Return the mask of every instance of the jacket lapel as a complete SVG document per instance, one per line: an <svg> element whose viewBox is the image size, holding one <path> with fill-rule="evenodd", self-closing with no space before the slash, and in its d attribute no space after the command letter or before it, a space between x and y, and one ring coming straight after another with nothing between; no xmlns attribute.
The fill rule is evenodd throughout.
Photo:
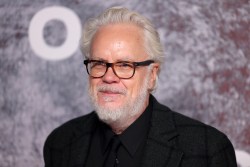
<svg viewBox="0 0 250 167"><path fill-rule="evenodd" d="M145 153L143 159L142 166L145 167L150 167L154 166L161 167L178 167L180 164L183 155L182 151L178 149L177 144L177 138L179 134L178 133L176 129L172 112L166 107L160 104L156 101L156 99L151 96L151 97L153 101L153 110L152 114L151 125L145 149Z"/></svg>

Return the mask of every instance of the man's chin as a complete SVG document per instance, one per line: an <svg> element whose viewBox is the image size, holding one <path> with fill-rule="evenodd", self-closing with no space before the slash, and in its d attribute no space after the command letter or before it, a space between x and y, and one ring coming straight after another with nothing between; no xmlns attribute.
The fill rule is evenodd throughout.
<svg viewBox="0 0 250 167"><path fill-rule="evenodd" d="M116 107L112 105L108 105L102 106L98 105L97 107L96 105L96 112L99 118L99 119L108 124L114 124L112 123L116 122L121 119L124 115L123 109L122 111L119 107Z"/></svg>
<svg viewBox="0 0 250 167"><path fill-rule="evenodd" d="M98 102L101 103L119 103L123 101L123 100L120 94L110 94L112 95L108 94L110 95L102 94L98 96Z"/></svg>
<svg viewBox="0 0 250 167"><path fill-rule="evenodd" d="M118 109L123 108L121 107L123 106L115 101L107 101L103 102L104 101L100 102L97 104L99 108L105 109L111 111L116 111Z"/></svg>
<svg viewBox="0 0 250 167"><path fill-rule="evenodd" d="M112 107L116 108L117 107L121 107L124 103L125 100L120 97L110 97L104 96L106 97L99 97L97 101L98 105L102 107Z"/></svg>

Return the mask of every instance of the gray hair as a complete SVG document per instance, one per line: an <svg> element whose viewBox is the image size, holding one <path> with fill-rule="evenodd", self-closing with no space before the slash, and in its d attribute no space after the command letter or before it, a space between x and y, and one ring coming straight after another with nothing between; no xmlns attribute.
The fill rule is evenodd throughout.
<svg viewBox="0 0 250 167"><path fill-rule="evenodd" d="M122 7L113 7L109 8L96 18L93 18L87 21L84 25L83 32L81 40L81 49L86 58L90 58L90 49L92 40L95 34L100 27L103 26L110 24L119 23L131 23L136 25L139 27L141 27L144 33L145 49L149 57L159 63L162 63L163 59L163 50L162 45L160 41L159 35L157 31L153 26L151 22L146 18L138 13L131 11L126 8Z"/></svg>
<svg viewBox="0 0 250 167"><path fill-rule="evenodd" d="M84 25L82 37L80 43L81 50L87 59L88 58L90 57L90 49L93 37L100 27L111 24L120 23L129 23L134 24L141 28L142 28L144 36L143 37L145 50L150 59L152 59L158 63L161 64L163 61L163 47L160 41L160 38L158 33L156 29L148 19L136 12L126 9L128 8L120 7L111 7L106 10L96 18L93 18L87 21Z"/></svg>

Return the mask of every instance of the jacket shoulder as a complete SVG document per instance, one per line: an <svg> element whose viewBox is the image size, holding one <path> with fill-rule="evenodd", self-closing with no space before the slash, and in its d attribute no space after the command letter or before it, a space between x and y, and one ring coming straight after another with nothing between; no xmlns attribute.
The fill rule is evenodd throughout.
<svg viewBox="0 0 250 167"><path fill-rule="evenodd" d="M165 126L170 126L168 125L173 124L175 130L178 135L176 135L176 142L178 146L185 154L190 156L190 158L197 156L201 156L213 158L217 153L218 155L223 152L227 153L230 152L234 156L234 150L232 145L229 139L224 133L217 129L211 126L194 119L172 110L166 106L156 102L155 112L157 112L161 120L169 120L164 122ZM163 126L163 122L161 125Z"/></svg>
<svg viewBox="0 0 250 167"><path fill-rule="evenodd" d="M176 124L176 128L179 133L178 140L178 144L185 154L185 158L190 159L196 159L198 164L199 157L204 160L205 159L211 166L215 165L222 166L236 166L236 160L234 148L232 144L228 138L224 133L213 127L209 125L200 122L191 118L189 118L178 113L174 113L174 116Z"/></svg>
<svg viewBox="0 0 250 167"><path fill-rule="evenodd" d="M79 117L73 119L66 122L53 130L48 136L45 142L45 146L54 147L52 148L58 149L65 146L70 143L75 139L79 137L83 134L92 133L93 129L94 129L95 123L98 119L95 113L93 112L86 115Z"/></svg>

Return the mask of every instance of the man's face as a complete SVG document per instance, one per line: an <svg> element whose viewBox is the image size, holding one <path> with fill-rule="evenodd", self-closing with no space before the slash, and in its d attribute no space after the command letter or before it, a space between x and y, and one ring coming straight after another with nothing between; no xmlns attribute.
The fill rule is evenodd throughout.
<svg viewBox="0 0 250 167"><path fill-rule="evenodd" d="M153 85L156 75L158 66L154 65L149 71L149 67L137 67L133 77L129 79L121 79L114 74L112 68L108 68L107 73L101 78L90 78L90 94L94 101L98 114L98 110L103 110L104 114L109 112L109 116L103 119L112 119L109 121L116 121L121 119L129 119L129 116L136 115L136 113L142 113L148 104L149 94L149 89L153 87ZM91 55L90 59L95 60L101 60L107 62L112 63L120 61L126 61L137 62L144 61L149 59L145 51L144 46L144 42L142 38L143 33L141 29L135 25L123 23L121 24L114 24L105 26L100 28L95 35L91 47ZM141 106L135 110L142 110L140 111L131 111L135 113L129 113L131 108L136 108L137 104Z"/></svg>

